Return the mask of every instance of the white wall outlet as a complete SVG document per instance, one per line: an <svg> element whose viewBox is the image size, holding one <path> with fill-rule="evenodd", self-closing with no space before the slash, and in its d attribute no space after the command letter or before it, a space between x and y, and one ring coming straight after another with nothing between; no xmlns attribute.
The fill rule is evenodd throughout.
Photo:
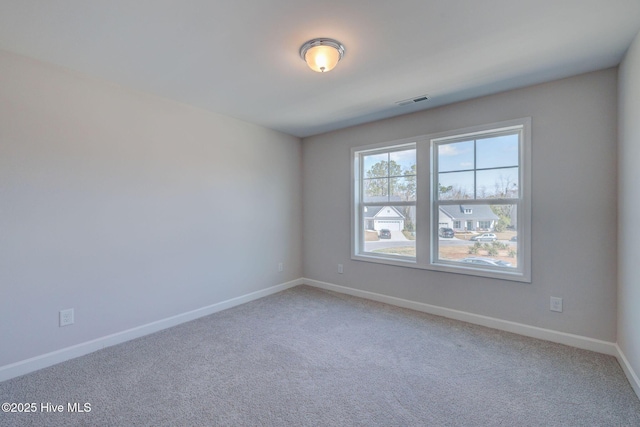
<svg viewBox="0 0 640 427"><path fill-rule="evenodd" d="M338 266L337 270L339 274L343 274L343 264L338 264Z"/></svg>
<svg viewBox="0 0 640 427"><path fill-rule="evenodd" d="M553 311L558 312L562 312L563 310L563 299L558 297L551 297L550 300L550 310Z"/></svg>
<svg viewBox="0 0 640 427"><path fill-rule="evenodd" d="M59 311L59 326L61 327L73 324L74 322L74 310L72 307L71 309L67 309Z"/></svg>
<svg viewBox="0 0 640 427"><path fill-rule="evenodd" d="M281 262L279 263L278 264L278 272L282 272L283 270L283 263Z"/></svg>

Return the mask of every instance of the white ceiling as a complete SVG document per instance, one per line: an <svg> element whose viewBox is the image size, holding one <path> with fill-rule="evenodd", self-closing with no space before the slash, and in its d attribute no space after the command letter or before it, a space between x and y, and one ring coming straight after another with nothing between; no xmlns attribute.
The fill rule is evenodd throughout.
<svg viewBox="0 0 640 427"><path fill-rule="evenodd" d="M0 0L0 48L63 66L107 80L302 137L365 122L617 65L640 27L640 0L221 0ZM323 75L310 70L298 55L301 44L314 37L331 37L343 42L347 53L336 69ZM429 93L427 102L399 108L394 102Z"/></svg>

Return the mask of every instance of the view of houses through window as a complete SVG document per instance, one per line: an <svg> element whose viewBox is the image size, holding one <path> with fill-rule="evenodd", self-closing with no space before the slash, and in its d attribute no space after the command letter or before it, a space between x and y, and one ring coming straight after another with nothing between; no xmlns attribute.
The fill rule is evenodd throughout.
<svg viewBox="0 0 640 427"><path fill-rule="evenodd" d="M425 136L408 143L380 145L353 150L354 162L354 209L357 231L353 231L353 256L369 261L397 264L401 262L420 268L464 272L471 275L475 269L482 275L513 277L517 280L528 281L530 276L528 262L530 226L528 213L530 192L525 189L529 175L528 157L523 151L523 147L528 147L524 137L528 134L529 118L504 123L505 127L479 127L469 132L452 132L431 138Z"/></svg>
<svg viewBox="0 0 640 427"><path fill-rule="evenodd" d="M363 171L362 178L362 214L361 221L365 252L411 257L416 257L415 243L416 235L416 185L417 173L416 150L413 146L382 152L374 152L362 156Z"/></svg>
<svg viewBox="0 0 640 427"><path fill-rule="evenodd" d="M463 205L448 205L440 207L438 224L439 258L448 260L474 263L470 258L479 257L486 258L484 262L510 267L517 267L517 254L516 205L476 205L472 208L467 208ZM364 223L364 248L366 252L416 257L415 238L415 207L386 205L384 206L365 206L363 215ZM455 220L461 217L465 220Z"/></svg>
<svg viewBox="0 0 640 427"><path fill-rule="evenodd" d="M457 138L451 138L433 142L436 154L434 176L438 176L437 191L434 203L438 210L438 220L437 261L460 262L491 267L516 268L518 263L517 224L517 208L520 198L520 129L510 129Z"/></svg>
<svg viewBox="0 0 640 427"><path fill-rule="evenodd" d="M465 262L478 265L483 264L517 268L517 205L476 204L471 206L456 204L439 206L438 227L438 257L442 260Z"/></svg>

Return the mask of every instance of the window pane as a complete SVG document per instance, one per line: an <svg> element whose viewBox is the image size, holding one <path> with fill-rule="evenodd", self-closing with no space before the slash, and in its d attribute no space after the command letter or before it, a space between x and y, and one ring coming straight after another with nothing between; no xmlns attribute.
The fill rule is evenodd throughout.
<svg viewBox="0 0 640 427"><path fill-rule="evenodd" d="M363 193L364 191L363 200L365 202L379 202L388 201L388 194L389 182L388 178L383 178L379 179L363 179Z"/></svg>
<svg viewBox="0 0 640 427"><path fill-rule="evenodd" d="M416 176L410 176L405 178L390 178L390 192L391 190L390 199L392 201L416 201Z"/></svg>
<svg viewBox="0 0 640 427"><path fill-rule="evenodd" d="M470 171L468 172L459 172L439 173L438 188L438 200L444 200L470 199L474 198L474 172Z"/></svg>
<svg viewBox="0 0 640 427"><path fill-rule="evenodd" d="M416 229L415 224L415 206L399 206L382 205L378 206L367 206L362 209L362 218L364 241L364 251L384 255L411 257L416 257L415 244L415 233Z"/></svg>
<svg viewBox="0 0 640 427"><path fill-rule="evenodd" d="M416 175L416 152L415 148L410 150L406 150L393 152L389 153L391 168L390 166L390 176L407 175ZM395 169L394 164L399 167ZM399 170L399 173L393 173Z"/></svg>
<svg viewBox="0 0 640 427"><path fill-rule="evenodd" d="M517 167L513 168L482 170L477 172L476 177L477 192L476 195L477 198L517 198L519 193L519 169Z"/></svg>
<svg viewBox="0 0 640 427"><path fill-rule="evenodd" d="M513 166L518 166L519 162L518 144L519 134L511 134L492 138L478 139L476 143L476 168L480 169Z"/></svg>
<svg viewBox="0 0 640 427"><path fill-rule="evenodd" d="M517 268L517 205L440 205L439 221L438 259L463 263L469 266L477 266L483 268ZM452 238L448 228L455 232Z"/></svg>
<svg viewBox="0 0 640 427"><path fill-rule="evenodd" d="M449 171L456 171L474 169L474 141L465 141L438 145L438 168L440 172Z"/></svg>
<svg viewBox="0 0 640 427"><path fill-rule="evenodd" d="M381 153L383 154L367 155L363 156L364 169L363 178L367 178L384 177L388 176L388 153Z"/></svg>

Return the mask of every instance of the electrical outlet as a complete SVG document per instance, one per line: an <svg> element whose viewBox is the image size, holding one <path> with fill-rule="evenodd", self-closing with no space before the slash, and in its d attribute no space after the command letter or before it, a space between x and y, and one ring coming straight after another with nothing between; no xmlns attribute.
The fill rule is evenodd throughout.
<svg viewBox="0 0 640 427"><path fill-rule="evenodd" d="M278 272L282 272L283 270L283 264L281 261L278 265Z"/></svg>
<svg viewBox="0 0 640 427"><path fill-rule="evenodd" d="M71 309L67 309L59 311L59 326L61 327L70 325L74 323L74 310L72 307Z"/></svg>
<svg viewBox="0 0 640 427"><path fill-rule="evenodd" d="M558 297L551 297L550 300L550 310L553 311L558 312L562 312L563 310L563 299Z"/></svg>
<svg viewBox="0 0 640 427"><path fill-rule="evenodd" d="M338 268L337 270L339 274L343 274L343 264L338 264Z"/></svg>

